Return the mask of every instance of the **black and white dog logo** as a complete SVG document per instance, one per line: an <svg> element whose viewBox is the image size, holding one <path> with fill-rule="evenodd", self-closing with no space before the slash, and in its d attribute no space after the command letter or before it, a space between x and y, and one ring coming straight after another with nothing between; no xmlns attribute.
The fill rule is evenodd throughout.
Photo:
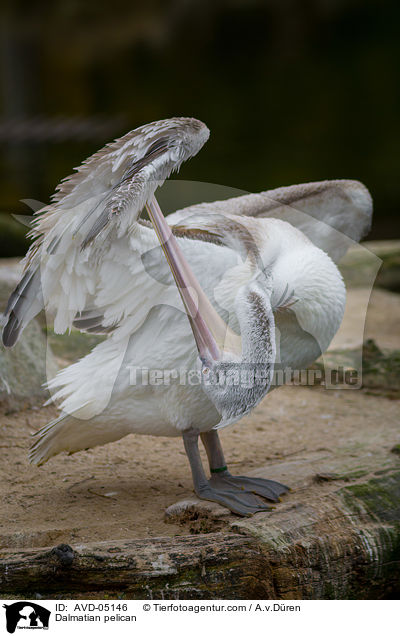
<svg viewBox="0 0 400 636"><path fill-rule="evenodd" d="M6 626L9 633L13 634L17 628L20 629L48 629L49 621L51 612L47 609L35 603L24 601L20 601L10 604L4 604L3 606L6 611Z"/></svg>

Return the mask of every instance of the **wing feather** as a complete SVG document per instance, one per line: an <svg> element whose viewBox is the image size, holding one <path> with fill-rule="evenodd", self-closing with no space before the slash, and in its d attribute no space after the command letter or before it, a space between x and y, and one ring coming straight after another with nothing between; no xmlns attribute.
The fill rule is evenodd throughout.
<svg viewBox="0 0 400 636"><path fill-rule="evenodd" d="M353 242L358 242L369 232L372 218L372 199L366 187L358 181L346 180L333 180L289 186L254 194L245 195L211 203L204 203L187 207L168 216L168 223L179 231L207 231L212 225L211 215L225 215L248 216L258 218L278 218L286 221L298 228L315 244L328 253L335 262L339 261Z"/></svg>
<svg viewBox="0 0 400 636"><path fill-rule="evenodd" d="M59 334L71 328L78 319L82 312L95 309L100 321L88 323L87 329L91 331L97 328L111 332L129 311L125 307L128 291L132 292L132 282L127 280L129 269L126 263L134 263L141 255L140 240L145 228L139 229L137 221L146 202L173 170L178 170L182 162L197 153L209 136L208 128L199 121L189 118L174 118L145 125L106 146L87 160L59 185L50 205L38 211L30 235L35 239L25 259L25 275L12 295L6 314L6 325L2 335L5 346L12 346L17 340L24 327L43 307L54 316L54 329ZM112 296L104 301L105 288L110 289L109 279L113 282L116 298L115 309L112 309ZM143 282L137 269L129 275L139 277L133 288L139 293L134 302L140 302L140 290ZM136 230L136 242L129 243Z"/></svg>

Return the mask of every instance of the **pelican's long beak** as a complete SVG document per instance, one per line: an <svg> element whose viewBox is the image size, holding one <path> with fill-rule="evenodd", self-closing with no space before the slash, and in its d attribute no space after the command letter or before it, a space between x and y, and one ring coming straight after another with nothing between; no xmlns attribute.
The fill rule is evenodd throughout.
<svg viewBox="0 0 400 636"><path fill-rule="evenodd" d="M199 353L199 357L205 361L218 360L222 357L222 351L228 349L237 353L241 351L241 338L231 330L216 311L205 294L191 269L163 215L163 214L154 195L146 205L147 210L175 280L187 313Z"/></svg>

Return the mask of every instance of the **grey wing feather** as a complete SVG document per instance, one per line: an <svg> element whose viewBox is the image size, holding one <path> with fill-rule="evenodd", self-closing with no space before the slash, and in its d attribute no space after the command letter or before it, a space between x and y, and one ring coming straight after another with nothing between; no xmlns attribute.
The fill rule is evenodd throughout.
<svg viewBox="0 0 400 636"><path fill-rule="evenodd" d="M28 269L10 297L5 311L6 323L3 331L2 338L4 346L11 347L15 344L23 328L31 319L37 315L44 306L41 287L40 267L34 269Z"/></svg>
<svg viewBox="0 0 400 636"><path fill-rule="evenodd" d="M315 244L329 254L334 261L338 262L353 241L358 242L369 232L372 218L372 199L366 187L358 181L346 180L331 180L284 187L255 194L250 194L232 198L224 201L195 205L176 212L168 217L168 223L183 226L190 216L194 221L197 215L205 217L209 214L228 214L258 217L268 217L282 219L297 227Z"/></svg>
<svg viewBox="0 0 400 636"><path fill-rule="evenodd" d="M73 326L79 330L89 332L87 333L106 334L111 332L115 329L115 325L107 326L103 326L104 316L97 310L85 310L76 317L73 322Z"/></svg>

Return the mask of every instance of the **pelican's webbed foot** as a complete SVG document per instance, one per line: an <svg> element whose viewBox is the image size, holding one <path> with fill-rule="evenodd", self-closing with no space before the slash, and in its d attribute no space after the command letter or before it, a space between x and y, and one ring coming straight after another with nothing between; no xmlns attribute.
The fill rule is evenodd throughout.
<svg viewBox="0 0 400 636"><path fill-rule="evenodd" d="M234 489L228 489L216 487L211 478L207 483L195 488L196 493L200 499L204 499L218 503L226 507L236 514L243 516L251 516L257 512L266 511L270 511L272 508L264 503L262 500L249 491Z"/></svg>
<svg viewBox="0 0 400 636"><path fill-rule="evenodd" d="M227 469L221 472L214 473L209 481L210 485L216 488L230 492L235 493L239 491L247 491L253 493L273 502L279 502L281 495L289 491L288 487L278 482L261 478L254 478L243 476L233 476Z"/></svg>
<svg viewBox="0 0 400 636"><path fill-rule="evenodd" d="M233 512L242 516L249 516L257 512L272 510L259 496L274 502L279 501L280 495L288 491L287 487L277 482L259 478L237 477L231 475L224 464L222 449L216 431L212 431L201 435L209 459L212 476L210 480L207 480L202 464L198 447L199 430L195 429L189 429L183 433L183 437L185 448L191 467L196 494L201 498L219 503Z"/></svg>

